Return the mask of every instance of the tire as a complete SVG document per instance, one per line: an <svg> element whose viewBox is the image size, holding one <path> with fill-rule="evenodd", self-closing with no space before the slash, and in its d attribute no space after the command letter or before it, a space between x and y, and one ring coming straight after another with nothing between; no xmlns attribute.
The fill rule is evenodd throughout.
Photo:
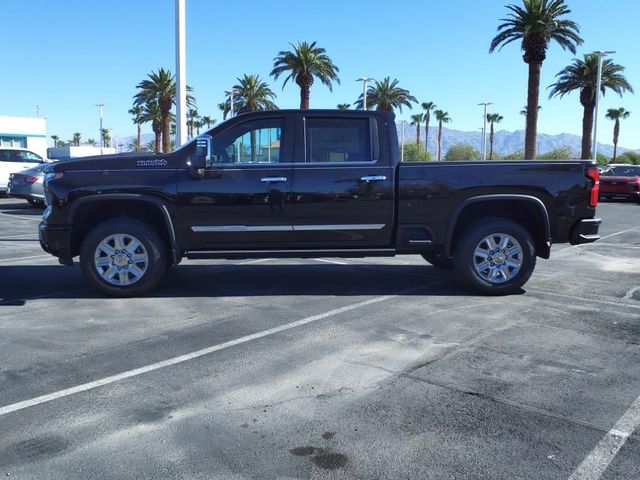
<svg viewBox="0 0 640 480"><path fill-rule="evenodd" d="M439 269L448 270L452 270L454 267L454 263L452 258L443 257L439 254L435 252L427 252L422 254L422 257L429 263L433 266Z"/></svg>
<svg viewBox="0 0 640 480"><path fill-rule="evenodd" d="M141 296L152 290L164 277L167 267L167 248L164 241L153 227L139 220L126 217L120 217L107 220L94 227L87 235L81 247L80 262L82 273L93 288L107 295L117 297L128 297Z"/></svg>
<svg viewBox="0 0 640 480"><path fill-rule="evenodd" d="M505 295L519 293L523 285L528 281L534 270L536 262L536 253L533 241L528 231L513 221L503 218L486 218L470 226L464 233L458 244L454 257L455 269L460 279L468 288L487 295ZM505 248L498 249L503 242L508 242ZM490 241L497 246L492 249Z"/></svg>

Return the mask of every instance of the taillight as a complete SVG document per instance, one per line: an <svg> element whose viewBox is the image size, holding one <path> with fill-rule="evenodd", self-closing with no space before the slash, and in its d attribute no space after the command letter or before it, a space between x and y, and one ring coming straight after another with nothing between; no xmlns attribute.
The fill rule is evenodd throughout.
<svg viewBox="0 0 640 480"><path fill-rule="evenodd" d="M25 182L30 184L34 184L41 180L41 177L31 176L29 176L25 178Z"/></svg>
<svg viewBox="0 0 640 480"><path fill-rule="evenodd" d="M596 207L598 203L599 196L600 176L599 171L597 167L589 167L586 172L586 176L594 182L594 184L590 194L589 207Z"/></svg>

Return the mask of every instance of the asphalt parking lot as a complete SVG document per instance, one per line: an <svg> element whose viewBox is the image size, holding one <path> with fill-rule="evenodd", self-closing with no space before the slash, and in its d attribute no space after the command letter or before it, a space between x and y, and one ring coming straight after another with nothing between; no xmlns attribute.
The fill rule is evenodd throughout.
<svg viewBox="0 0 640 480"><path fill-rule="evenodd" d="M459 286L453 276L428 266L421 258L218 261L189 261L173 269L153 297L134 299L106 299L87 288L77 267L64 267L40 250L36 231L40 212L19 201L0 198L0 476L21 479L292 479L296 478L423 479L640 479L640 324L640 205L628 203L603 203L598 210L604 221L599 242L581 247L555 246L550 261L541 261L522 295L494 298L471 295Z"/></svg>

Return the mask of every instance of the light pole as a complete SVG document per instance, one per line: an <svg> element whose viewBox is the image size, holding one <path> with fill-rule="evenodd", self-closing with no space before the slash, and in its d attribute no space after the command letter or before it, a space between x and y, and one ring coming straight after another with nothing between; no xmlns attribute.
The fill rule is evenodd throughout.
<svg viewBox="0 0 640 480"><path fill-rule="evenodd" d="M99 129L100 149L100 153L102 156L103 152L103 108L106 104L100 103L95 105L99 107Z"/></svg>
<svg viewBox="0 0 640 480"><path fill-rule="evenodd" d="M355 80L358 81L362 81L363 83L363 110L367 110L367 83L372 80L376 80L374 78L370 77L361 77Z"/></svg>
<svg viewBox="0 0 640 480"><path fill-rule="evenodd" d="M486 161L486 133L487 111L487 106L492 105L492 102L482 102L477 105L484 107L483 112L483 121L482 136L481 153L482 161Z"/></svg>
<svg viewBox="0 0 640 480"><path fill-rule="evenodd" d="M186 116L187 112L186 99L186 49L185 45L186 41L185 0L175 0L175 24L176 78L176 135L175 139L176 147L178 147L187 141L187 125Z"/></svg>
<svg viewBox="0 0 640 480"><path fill-rule="evenodd" d="M594 51L589 55L594 55L598 57L597 82L595 101L594 123L593 140L593 160L597 162L597 130L598 122L599 100L601 95L602 81L602 74L603 58L617 52L613 51Z"/></svg>
<svg viewBox="0 0 640 480"><path fill-rule="evenodd" d="M234 95L237 91L237 90L232 88L230 91L225 91L224 93L230 96L230 109L229 118L232 118L234 115Z"/></svg>
<svg viewBox="0 0 640 480"><path fill-rule="evenodd" d="M401 123L401 162L404 162L405 133L405 126L406 120L402 120Z"/></svg>

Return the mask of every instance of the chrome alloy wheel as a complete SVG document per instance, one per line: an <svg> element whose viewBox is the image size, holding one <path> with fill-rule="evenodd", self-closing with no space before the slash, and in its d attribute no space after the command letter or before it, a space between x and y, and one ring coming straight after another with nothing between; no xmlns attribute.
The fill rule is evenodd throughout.
<svg viewBox="0 0 640 480"><path fill-rule="evenodd" d="M127 234L113 234L103 239L98 245L95 251L94 258L94 263L96 270L101 277L110 284L116 286L128 286L133 284L140 280L144 275L148 267L149 259L147 251L143 244L136 238Z"/></svg>
<svg viewBox="0 0 640 480"><path fill-rule="evenodd" d="M474 252L474 264L475 272L484 280L494 284L501 284L507 282L517 275L522 266L523 258L523 250L519 242L513 237L505 233L494 233L481 240L477 245Z"/></svg>

